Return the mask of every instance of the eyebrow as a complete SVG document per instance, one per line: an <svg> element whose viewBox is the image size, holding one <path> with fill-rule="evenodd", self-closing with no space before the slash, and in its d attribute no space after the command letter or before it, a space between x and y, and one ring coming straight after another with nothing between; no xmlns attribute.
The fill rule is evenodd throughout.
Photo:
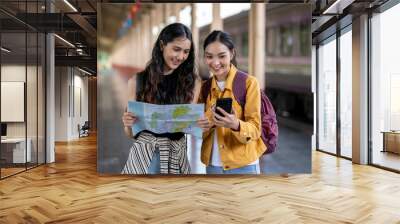
<svg viewBox="0 0 400 224"><path fill-rule="evenodd" d="M221 53L217 53L217 55L223 55L227 53L228 52L219 52ZM206 52L204 53L207 55L214 55L212 53Z"/></svg>
<svg viewBox="0 0 400 224"><path fill-rule="evenodd" d="M184 49L181 47L177 45L173 45L173 48L177 48L177 49L186 51L190 51L190 48Z"/></svg>

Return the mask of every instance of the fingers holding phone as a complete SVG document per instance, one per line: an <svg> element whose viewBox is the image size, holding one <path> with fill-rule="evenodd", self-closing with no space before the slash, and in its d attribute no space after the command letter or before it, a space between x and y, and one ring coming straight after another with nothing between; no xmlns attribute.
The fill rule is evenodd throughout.
<svg viewBox="0 0 400 224"><path fill-rule="evenodd" d="M235 114L233 113L232 112L232 99L230 98L222 98L217 100L216 107L214 111L213 109L213 120L216 126L228 128L230 128L234 130L238 130L239 128L239 121Z"/></svg>

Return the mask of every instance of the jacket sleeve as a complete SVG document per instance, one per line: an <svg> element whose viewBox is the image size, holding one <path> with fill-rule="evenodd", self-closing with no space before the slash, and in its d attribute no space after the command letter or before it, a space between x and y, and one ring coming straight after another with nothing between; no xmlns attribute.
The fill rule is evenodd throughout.
<svg viewBox="0 0 400 224"><path fill-rule="evenodd" d="M253 140L259 139L261 135L261 95L259 85L257 80L250 76L247 80L247 85L246 102L244 108L244 115L243 119L239 119L240 126L239 127L239 131L232 131L234 136L242 143L245 144Z"/></svg>

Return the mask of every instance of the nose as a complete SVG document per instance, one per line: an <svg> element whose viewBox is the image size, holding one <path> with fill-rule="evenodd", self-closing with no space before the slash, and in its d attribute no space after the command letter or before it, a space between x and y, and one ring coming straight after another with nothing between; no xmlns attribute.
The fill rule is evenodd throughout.
<svg viewBox="0 0 400 224"><path fill-rule="evenodd" d="M185 54L183 52L179 52L181 53L178 53L177 58L178 60L183 61L185 57Z"/></svg>
<svg viewBox="0 0 400 224"><path fill-rule="evenodd" d="M211 64L212 66L216 66L220 65L220 63L218 59L214 59Z"/></svg>

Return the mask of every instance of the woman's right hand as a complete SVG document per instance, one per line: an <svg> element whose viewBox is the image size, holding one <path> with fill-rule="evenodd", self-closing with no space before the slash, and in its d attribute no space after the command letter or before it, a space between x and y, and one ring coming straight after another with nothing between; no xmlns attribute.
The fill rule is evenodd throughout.
<svg viewBox="0 0 400 224"><path fill-rule="evenodd" d="M122 120L125 127L131 127L135 122L136 124L138 117L137 119L136 115L131 112L124 112L123 117L122 115Z"/></svg>

